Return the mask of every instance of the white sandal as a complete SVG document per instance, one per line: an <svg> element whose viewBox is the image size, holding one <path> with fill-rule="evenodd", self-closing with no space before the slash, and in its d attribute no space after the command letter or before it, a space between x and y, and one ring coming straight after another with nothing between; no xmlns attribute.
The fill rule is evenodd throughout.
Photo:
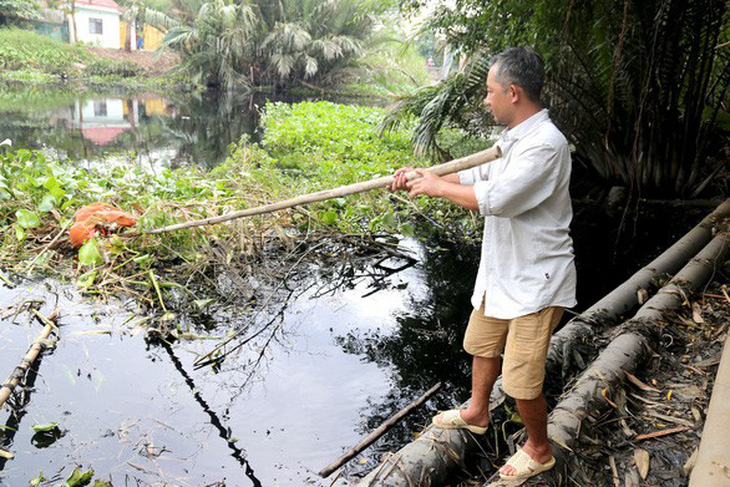
<svg viewBox="0 0 730 487"><path fill-rule="evenodd" d="M513 467L516 471L514 475L508 475L500 473L500 478L504 480L517 481L525 480L553 468L556 462L554 457L542 464L531 458L523 449L519 449L505 464Z"/></svg>
<svg viewBox="0 0 730 487"><path fill-rule="evenodd" d="M483 427L467 423L461 416L459 409L452 409L441 413L432 419L432 423L437 427L444 429L466 429L472 433L482 435L486 433L488 427Z"/></svg>

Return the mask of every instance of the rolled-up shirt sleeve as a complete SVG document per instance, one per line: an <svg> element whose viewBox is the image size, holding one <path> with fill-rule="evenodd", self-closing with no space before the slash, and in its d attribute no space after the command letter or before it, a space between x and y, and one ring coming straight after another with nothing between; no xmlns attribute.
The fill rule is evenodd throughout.
<svg viewBox="0 0 730 487"><path fill-rule="evenodd" d="M489 176L489 166L490 162L476 167L457 172L459 180L462 185L473 185L479 181L484 181L488 180ZM499 141L495 145L501 147Z"/></svg>
<svg viewBox="0 0 730 487"><path fill-rule="evenodd" d="M519 215L537 206L553 194L560 180L559 153L557 149L548 143L544 143L532 147L519 154L515 154L509 165L497 179L477 180L473 183L480 214L485 216L490 215L509 218Z"/></svg>

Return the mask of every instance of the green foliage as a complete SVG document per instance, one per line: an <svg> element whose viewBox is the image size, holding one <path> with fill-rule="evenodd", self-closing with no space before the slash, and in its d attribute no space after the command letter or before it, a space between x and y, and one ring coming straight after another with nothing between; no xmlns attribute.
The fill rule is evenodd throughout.
<svg viewBox="0 0 730 487"><path fill-rule="evenodd" d="M90 62L86 67L86 73L93 76L118 76L124 78L139 76L144 74L144 69L137 65L128 61L114 61L103 58L97 58Z"/></svg>
<svg viewBox="0 0 730 487"><path fill-rule="evenodd" d="M407 130L397 130L380 137L374 130L384 115L383 109L318 102L306 102L292 105L277 103L268 105L262 117L264 132L263 147L245 140L231 147L231 154L225 163L208 172L191 167L151 172L135 165L100 165L87 168L23 149L12 152L0 151L0 266L20 271L45 248L49 239L70 224L77 208L99 200L129 211L144 209L137 230L151 229L179 222L210 217L304 194L392 174L398 167L423 165L423 161L412 157ZM104 292L104 287L124 279L153 307L163 306L167 288L182 284L193 271L203 272L206 249L222 241L231 252L243 254L263 235L281 235L282 240L296 235L351 234L366 236L383 232L413 235L418 213L423 213L460 239L474 234L478 223L463 209L436 199L420 198L410 201L404 193L393 194L381 189L315 204L296 210L238 220L228 225L209 226L128 240L119 237L91 239L76 252L66 243L48 250L34 263L35 269L76 276L77 285L91 294ZM468 147L456 133L450 131L451 143ZM206 301L195 298L198 308L206 306Z"/></svg>
<svg viewBox="0 0 730 487"><path fill-rule="evenodd" d="M88 485L91 481L94 475L94 470L90 470L83 472L77 466L69 477L68 477L62 487L80 487Z"/></svg>
<svg viewBox="0 0 730 487"><path fill-rule="evenodd" d="M73 64L78 63L85 63L90 61L94 58L80 47L62 43L53 39L39 35L29 31L14 28L10 29L0 29L0 70L13 70L35 68L44 72L56 74L67 73L74 71Z"/></svg>
<svg viewBox="0 0 730 487"><path fill-rule="evenodd" d="M52 423L42 424L36 424L31 427L32 431L36 433L43 433L50 432L57 429L58 427L58 423L56 422L50 422Z"/></svg>
<svg viewBox="0 0 730 487"><path fill-rule="evenodd" d="M195 79L208 84L226 87L276 84L290 86L306 81L317 84L331 83L339 80L362 54L364 44L373 30L373 14L382 11L381 3L364 0L336 0L321 2L286 0L278 2L259 0L248 3L239 3L228 0L208 0L183 3L177 14L180 24L170 29L165 37L165 44L183 53L185 70Z"/></svg>
<svg viewBox="0 0 730 487"><path fill-rule="evenodd" d="M36 20L40 18L38 3L26 0L0 0L0 26L16 23L25 20Z"/></svg>
<svg viewBox="0 0 730 487"><path fill-rule="evenodd" d="M153 88L168 84L174 80L144 78L145 70L139 66L130 62L102 58L80 46L71 45L28 31L15 28L0 29L0 79L8 81L18 81L28 83L47 83L60 80L61 75L64 79L79 80L86 84L124 86L130 83L143 85ZM0 94L0 103L2 103L3 94ZM17 105L22 108L22 104Z"/></svg>
<svg viewBox="0 0 730 487"><path fill-rule="evenodd" d="M288 197L354 183L392 174L398 167L426 165L423 159L414 158L410 148L407 128L379 136L376 128L383 118L384 110L370 107L340 105L327 102L304 102L296 104L270 103L261 117L265 129L263 144L272 157L262 162L256 173L258 178L274 187L284 196ZM391 199L385 191L376 191L337 199L315 205L316 220L326 226L336 225L343 232L367 233L380 231L412 233L413 211L425 212L448 225L455 225L454 230L459 234L458 223L466 212L436 199L422 198L414 199L415 207L398 200ZM251 150L250 145L244 143L232 156L231 161Z"/></svg>
<svg viewBox="0 0 730 487"><path fill-rule="evenodd" d="M79 263L91 267L102 264L104 262L99 250L95 239L91 238L80 247L78 255Z"/></svg>
<svg viewBox="0 0 730 487"><path fill-rule="evenodd" d="M491 123L476 110L484 96L483 86L490 56L512 45L532 46L545 57L548 80L545 99L552 108L552 115L576 147L576 159L613 184L622 182L636 190L667 196L682 194L690 196L703 187L702 179L713 174L707 158L721 158L728 141L721 125L727 114L727 98L730 87L730 55L727 22L729 9L723 0L662 0L654 2L605 0L597 2L500 0L492 2L462 0L437 8L425 26L445 36L455 61L464 56L463 66L436 87L422 90L397 105L390 119L391 127L401 114L420 116L413 140L418 150L437 150L436 138L442 125L455 125L475 133L485 133ZM407 14L421 8L422 0L409 0L401 6ZM465 83L464 78L476 74L477 84Z"/></svg>

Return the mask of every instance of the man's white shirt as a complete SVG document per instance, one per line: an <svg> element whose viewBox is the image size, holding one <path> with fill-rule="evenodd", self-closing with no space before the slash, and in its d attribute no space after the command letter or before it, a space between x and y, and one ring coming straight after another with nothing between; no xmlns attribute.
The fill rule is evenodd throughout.
<svg viewBox="0 0 730 487"><path fill-rule="evenodd" d="M484 315L502 319L509 319L536 312L548 306L572 307L576 305L576 276L572 240L569 234L572 211L569 189L571 166L570 150L566 139L550 120L547 109L543 109L511 129L503 131L497 144L502 149L503 157L484 165L459 173L460 183L472 185L478 202L479 213L485 217L484 231L479 268L471 301L476 310L484 303Z"/></svg>

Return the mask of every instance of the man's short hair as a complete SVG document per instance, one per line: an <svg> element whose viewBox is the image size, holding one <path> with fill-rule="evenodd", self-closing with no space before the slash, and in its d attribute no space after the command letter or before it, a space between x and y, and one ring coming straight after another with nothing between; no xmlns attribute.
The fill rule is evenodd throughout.
<svg viewBox="0 0 730 487"><path fill-rule="evenodd" d="M544 82L544 65L542 57L532 49L514 47L506 50L492 57L491 66L497 66L495 77L496 81L505 88L512 84L522 87L529 99L536 103L540 103L540 97Z"/></svg>

